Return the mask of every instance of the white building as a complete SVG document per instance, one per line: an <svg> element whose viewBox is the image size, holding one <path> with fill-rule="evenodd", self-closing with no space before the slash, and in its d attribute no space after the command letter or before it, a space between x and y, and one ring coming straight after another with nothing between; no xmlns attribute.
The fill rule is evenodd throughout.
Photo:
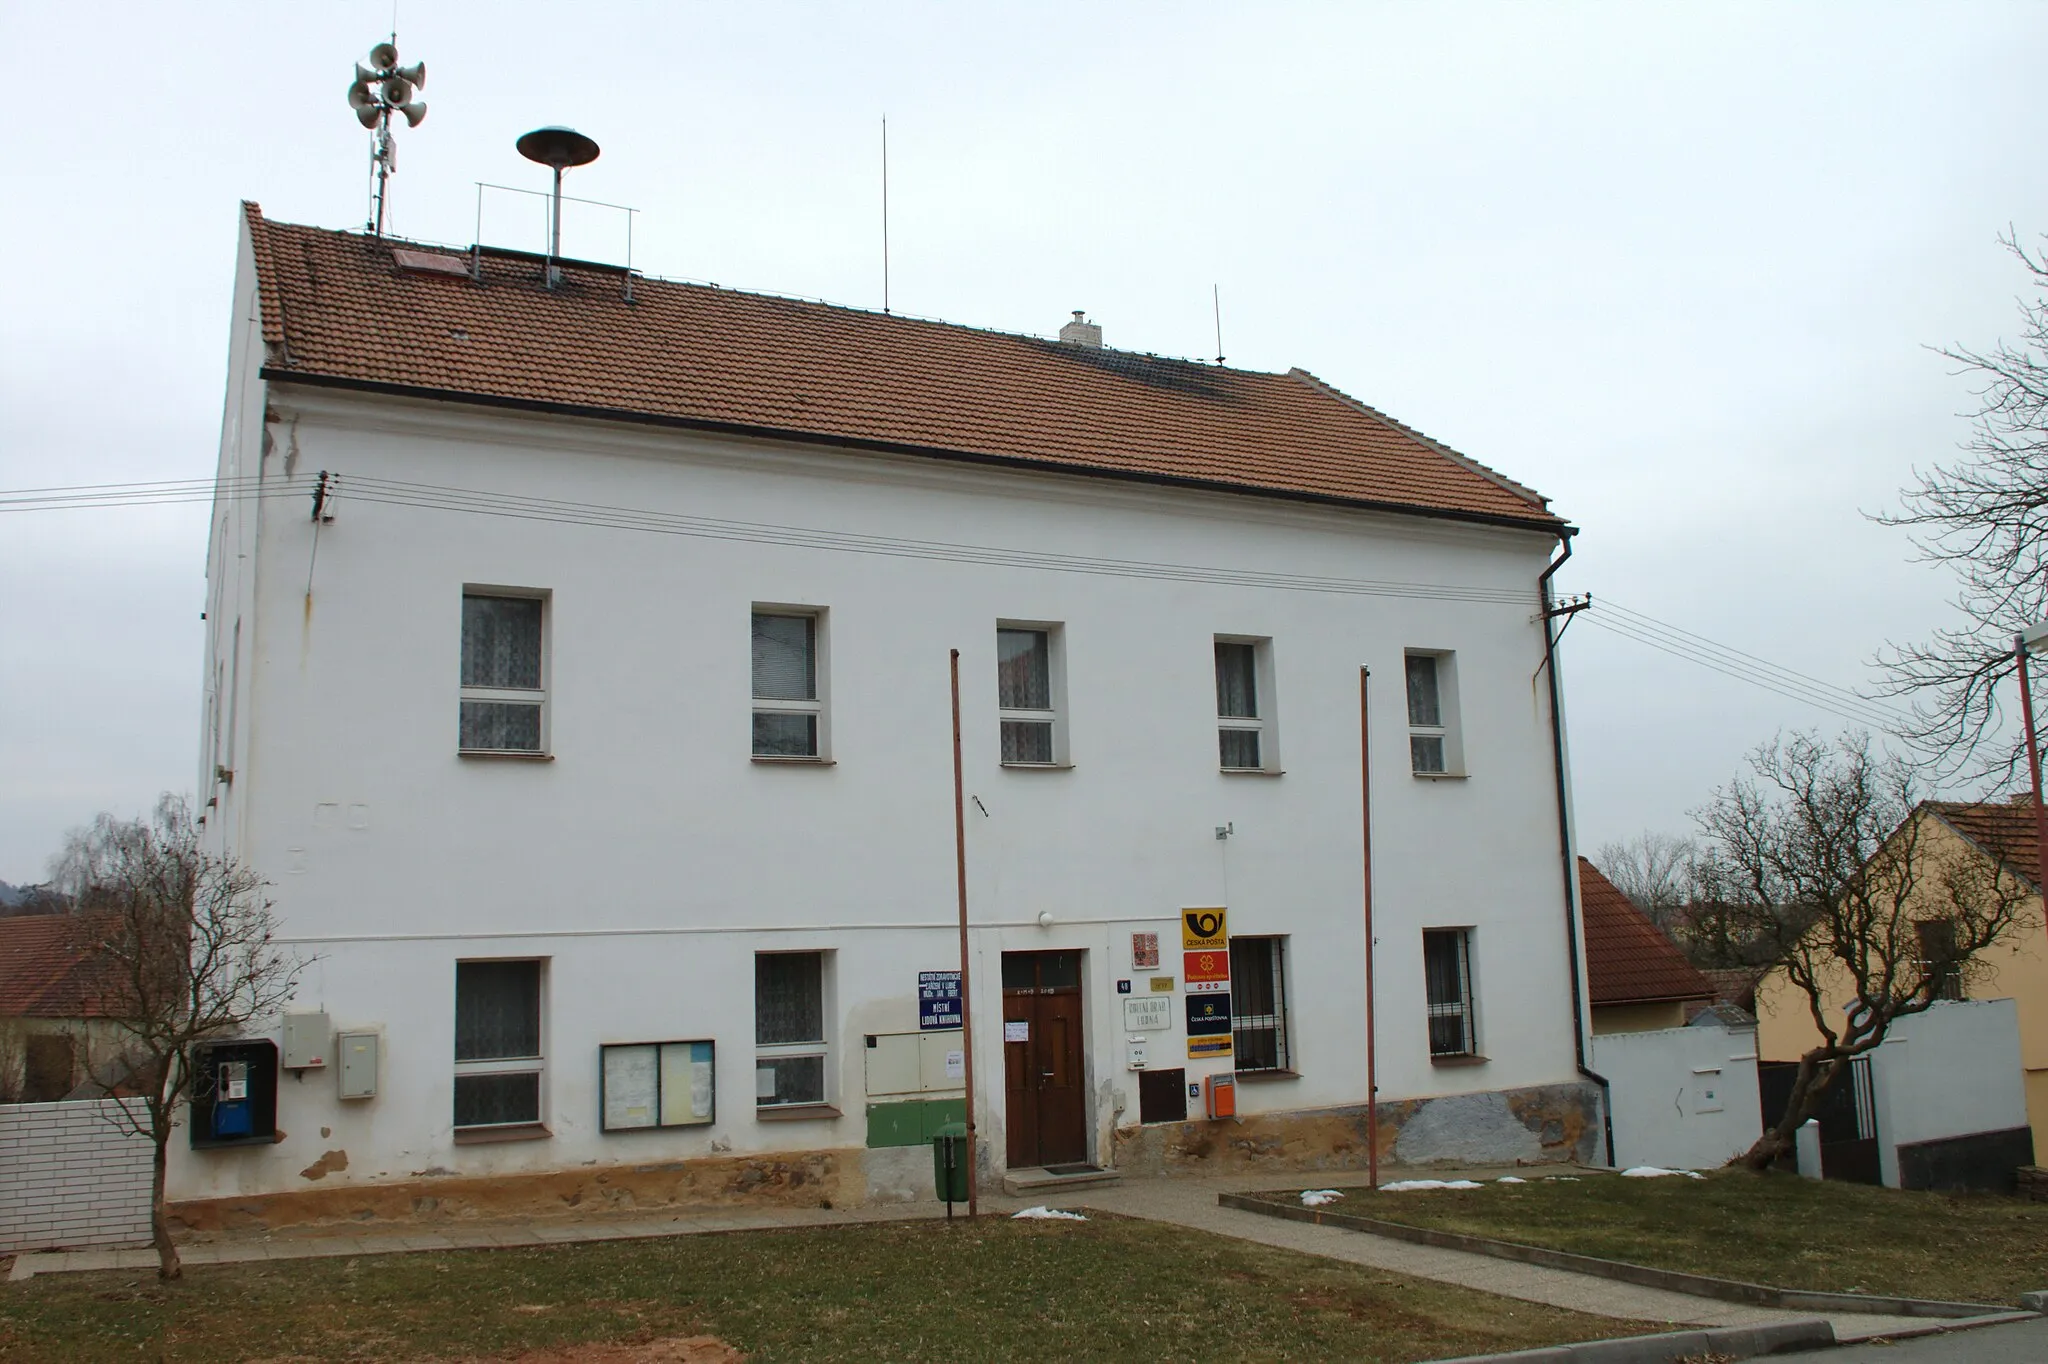
<svg viewBox="0 0 2048 1364"><path fill-rule="evenodd" d="M1579 1063L1572 892L1539 580L1570 533L1539 496L1296 371L1262 374L1116 351L1076 315L1057 342L640 277L573 263L551 291L536 258L499 251L457 256L266 220L248 205L241 235L229 382L211 548L203 778L209 835L269 878L286 945L306 957L296 1061L331 1050L332 1032L371 1033L376 1050L279 1076L274 1143L177 1152L173 1196L321 1210L480 1207L592 1195L646 1203L766 1195L847 1202L931 1192L929 1131L961 1107L961 1033L920 1034L920 974L959 969L950 651L958 650L975 1078L983 1172L1066 1163L1148 1169L1258 1162L1362 1166L1368 1008L1374 1016L1384 1153L1406 1160L1596 1158L1600 1099ZM1227 906L1229 987L1188 990L1182 911ZM1360 671L1369 668L1371 878L1378 980L1367 1003ZM1236 1065L1238 1122L1206 1123L1191 1089ZM1231 1031L1188 1036L1189 1017L1234 998Z"/></svg>

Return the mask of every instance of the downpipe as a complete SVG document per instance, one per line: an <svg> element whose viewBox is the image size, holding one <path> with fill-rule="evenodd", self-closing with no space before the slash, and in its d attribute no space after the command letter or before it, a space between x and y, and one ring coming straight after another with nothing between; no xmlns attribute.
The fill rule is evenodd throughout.
<svg viewBox="0 0 2048 1364"><path fill-rule="evenodd" d="M1551 579L1572 555L1571 533L1561 534L1561 552L1538 577L1539 600L1545 639L1545 665L1548 681L1560 852L1567 938L1574 1048L1577 1073L1597 1084L1601 1090L1602 1120L1606 1162L1611 1168L1615 1163L1611 1086L1608 1079L1588 1066L1586 1057L1584 989L1580 969L1580 934L1576 861L1572 847L1560 691L1556 666L1556 633L1552 616Z"/></svg>

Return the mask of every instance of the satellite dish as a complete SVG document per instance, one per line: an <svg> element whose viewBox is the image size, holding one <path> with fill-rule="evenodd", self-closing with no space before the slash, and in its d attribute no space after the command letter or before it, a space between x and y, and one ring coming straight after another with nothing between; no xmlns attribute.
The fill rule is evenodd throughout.
<svg viewBox="0 0 2048 1364"><path fill-rule="evenodd" d="M422 102L412 102L398 106L397 111L403 115L407 121L409 127L417 127L427 114L427 105Z"/></svg>
<svg viewBox="0 0 2048 1364"><path fill-rule="evenodd" d="M369 54L370 61L379 71L388 72L397 65L398 51L392 43L387 42L378 44L372 48Z"/></svg>
<svg viewBox="0 0 2048 1364"><path fill-rule="evenodd" d="M517 140L516 149L527 159L553 168L557 171L588 164L599 157L600 147L593 139L565 127L544 127L525 134Z"/></svg>

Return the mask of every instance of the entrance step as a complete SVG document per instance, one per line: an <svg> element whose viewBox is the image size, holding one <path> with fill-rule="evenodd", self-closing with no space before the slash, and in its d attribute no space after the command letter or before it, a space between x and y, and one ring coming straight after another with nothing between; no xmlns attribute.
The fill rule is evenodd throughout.
<svg viewBox="0 0 2048 1364"><path fill-rule="evenodd" d="M1121 1175L1116 1171L1078 1163L1039 1168L1016 1169L1006 1172L1003 1181L1004 1193L1014 1197L1056 1196L1069 1191L1114 1185L1121 1182Z"/></svg>

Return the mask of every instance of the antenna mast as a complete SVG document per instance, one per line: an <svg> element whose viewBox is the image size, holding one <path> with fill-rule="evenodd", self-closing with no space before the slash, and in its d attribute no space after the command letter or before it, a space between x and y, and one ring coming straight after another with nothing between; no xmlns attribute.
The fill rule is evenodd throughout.
<svg viewBox="0 0 2048 1364"><path fill-rule="evenodd" d="M884 314L890 313L889 209L888 196L888 151L887 122L885 114L881 121L882 145L882 221L884 284Z"/></svg>
<svg viewBox="0 0 2048 1364"><path fill-rule="evenodd" d="M374 46L369 53L370 68L357 63L355 77L347 93L348 102L362 126L373 133L371 160L372 185L370 215L366 226L375 236L382 237L387 214L388 179L395 171L395 143L392 136L392 113L401 115L409 127L417 127L427 114L427 104L413 100L414 93L424 87L426 76L424 63L401 69L394 39Z"/></svg>
<svg viewBox="0 0 2048 1364"><path fill-rule="evenodd" d="M1212 283L1212 304L1214 313L1217 353L1215 359L1215 363L1220 366L1225 363L1221 333L1220 318L1220 286Z"/></svg>

